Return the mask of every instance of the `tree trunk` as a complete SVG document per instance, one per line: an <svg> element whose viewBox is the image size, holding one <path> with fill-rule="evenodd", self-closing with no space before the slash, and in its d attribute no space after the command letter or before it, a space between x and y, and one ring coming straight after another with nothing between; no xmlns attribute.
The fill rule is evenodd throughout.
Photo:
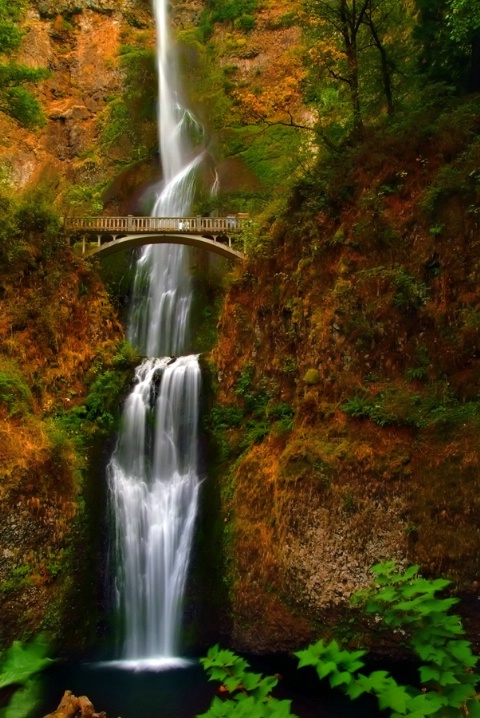
<svg viewBox="0 0 480 718"><path fill-rule="evenodd" d="M356 44L355 42L350 42L347 46L347 55L349 82L353 114L353 124L354 134L360 137L363 133L363 123L361 111L361 106L359 84L359 77L358 60Z"/></svg>
<svg viewBox="0 0 480 718"><path fill-rule="evenodd" d="M382 80L383 84L384 92L387 104L387 113L393 116L394 108L392 86L392 66L388 59L386 51L377 32L375 25L371 19L367 23L369 28L375 45L380 53L381 61Z"/></svg>

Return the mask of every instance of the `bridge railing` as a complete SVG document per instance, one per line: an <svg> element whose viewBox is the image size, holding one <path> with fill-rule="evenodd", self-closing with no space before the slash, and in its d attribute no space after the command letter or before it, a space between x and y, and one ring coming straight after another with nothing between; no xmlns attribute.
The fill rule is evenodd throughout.
<svg viewBox="0 0 480 718"><path fill-rule="evenodd" d="M128 216L126 217L89 217L85 218L73 217L65 218L64 224L66 231L77 232L87 232L132 233L165 232L203 234L224 234L228 235L239 233L252 223L248 217L231 216L223 217L187 217L183 218L167 217L140 217Z"/></svg>

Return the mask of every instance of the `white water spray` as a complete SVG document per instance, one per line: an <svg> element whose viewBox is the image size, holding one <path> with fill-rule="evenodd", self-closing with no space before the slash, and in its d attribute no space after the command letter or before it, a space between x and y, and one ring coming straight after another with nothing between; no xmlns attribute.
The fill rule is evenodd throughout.
<svg viewBox="0 0 480 718"><path fill-rule="evenodd" d="M108 471L115 526L117 563L116 590L123 631L121 657L126 665L150 667L172 659L177 655L181 613L198 498L197 429L200 374L197 356L180 356L187 345L192 294L186 247L179 245L150 245L145 247L138 261L128 331L130 340L148 358L137 368L134 387L125 404L122 428ZM175 52L169 38L166 0L154 0L158 36L159 132L163 172L163 189L151 213L155 216L188 216L194 193L197 169L203 155L193 153L189 138L193 125L198 132L199 126L181 101ZM180 358L171 361L170 354Z"/></svg>

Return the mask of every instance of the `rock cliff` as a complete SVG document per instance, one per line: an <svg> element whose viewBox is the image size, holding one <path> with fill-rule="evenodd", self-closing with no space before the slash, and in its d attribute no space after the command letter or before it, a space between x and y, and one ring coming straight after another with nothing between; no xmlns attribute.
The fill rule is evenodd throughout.
<svg viewBox="0 0 480 718"><path fill-rule="evenodd" d="M245 650L276 650L290 648L316 636L344 629L350 639L362 630L348 607L348 598L370 580L369 566L378 561L393 558L400 564L419 563L426 574L448 576L465 600L471 634L478 642L478 616L469 611L478 596L480 566L478 556L479 535L478 350L478 227L474 204L478 189L471 175L478 157L478 122L475 98L439 117L432 126L425 115L404 135L384 137L378 131L360 145L323 163L321 173L299 182L284 215L264 230L264 243L234 278L220 319L218 344L212 355L219 389L211 420L217 436L227 551L225 564L230 586L234 641ZM445 163L456 178L455 184L446 183Z"/></svg>

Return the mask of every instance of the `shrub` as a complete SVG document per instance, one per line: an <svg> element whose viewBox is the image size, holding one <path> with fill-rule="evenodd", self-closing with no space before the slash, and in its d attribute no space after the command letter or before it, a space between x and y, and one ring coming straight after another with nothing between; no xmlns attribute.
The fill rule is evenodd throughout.
<svg viewBox="0 0 480 718"><path fill-rule="evenodd" d="M375 616L375 622L406 637L406 644L420 662L418 668L419 686L401 685L387 671L377 670L363 674L365 650L343 650L335 640L327 644L322 640L295 654L299 659L299 667L311 666L315 669L319 678L328 680L332 688L340 688L352 701L365 693L376 697L380 709L385 711L393 718L444 718L461 715L480 718L480 706L476 693L479 677L475 671L479 658L473 654L471 643L463 638L465 632L458 616L449 614L450 609L459 601L455 598L439 598L436 594L450 584L449 580L439 579L429 580L418 576L418 566L413 566L402 572L398 572L393 561L374 566L375 581L373 587L356 595L355 602L363 607L364 613ZM231 697L223 701L216 697L208 711L198 718L291 717L291 701L277 699L271 695L278 682L278 678L252 673L248 663L231 652L215 646L201 662L209 674L210 680L219 680L223 686L223 692Z"/></svg>
<svg viewBox="0 0 480 718"><path fill-rule="evenodd" d="M243 14L238 18L234 21L234 27L245 32L249 32L253 30L256 24L256 20L254 16L249 14Z"/></svg>
<svg viewBox="0 0 480 718"><path fill-rule="evenodd" d="M18 232L25 237L31 245L35 247L40 258L48 260L54 254L64 246L64 240L60 233L60 219L52 205L51 188L46 186L37 188L25 195L17 211Z"/></svg>

